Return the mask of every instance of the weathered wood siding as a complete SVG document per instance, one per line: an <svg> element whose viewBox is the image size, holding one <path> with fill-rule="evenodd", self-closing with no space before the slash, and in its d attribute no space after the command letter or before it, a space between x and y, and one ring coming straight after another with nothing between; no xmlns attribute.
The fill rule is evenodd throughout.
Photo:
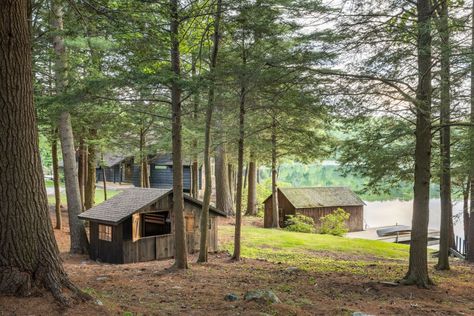
<svg viewBox="0 0 474 316"><path fill-rule="evenodd" d="M363 206L346 206L341 208L350 214L349 218L346 222L347 228L348 226L349 231L359 231L363 230ZM320 227L320 218L329 214L336 210L336 209L340 207L326 207L324 208L314 208L300 209L296 209L296 213L311 217L314 219L316 228Z"/></svg>
<svg viewBox="0 0 474 316"><path fill-rule="evenodd" d="M120 165L116 165L112 167L105 167L106 180L109 182L122 182L122 176L121 171ZM98 167L100 168L96 168L96 182L100 182L103 181L103 174L102 167ZM123 181L123 182L127 182L125 181Z"/></svg>
<svg viewBox="0 0 474 316"><path fill-rule="evenodd" d="M131 219L127 219L123 224L123 263L129 263L156 260L173 258L175 249L174 242L174 225L171 225L173 233L164 235L143 237L134 242L132 240L131 224L132 225ZM199 251L200 237L199 228L201 208L193 203L185 200L184 209L184 213L185 217L194 217L193 227L193 231L186 233L188 252L192 254ZM211 214L210 217L211 228L208 232L208 252L218 252L218 232L217 217ZM141 211L142 213L153 212L159 210L166 210L171 209L172 205L171 195L169 198L160 199L148 208ZM171 217L173 223L174 217L172 212Z"/></svg>
<svg viewBox="0 0 474 316"><path fill-rule="evenodd" d="M103 262L114 263L123 263L122 248L122 223L116 226L108 225L112 227L112 241L99 240L99 237L98 222L90 222L90 256L92 260L99 260Z"/></svg>
<svg viewBox="0 0 474 316"><path fill-rule="evenodd" d="M302 208L296 209L290 202L285 195L278 191L279 214L280 226L284 227L285 216L294 215L297 213L314 218L315 223L315 227L320 228L320 218L331 213L339 207L307 208ZM346 207L340 207L350 214L350 218L346 221L349 231L359 231L363 230L363 206L344 206ZM271 226L272 218L272 199L268 198L264 203L264 223L265 227Z"/></svg>
<svg viewBox="0 0 474 316"><path fill-rule="evenodd" d="M286 197L278 190L279 223L282 228L284 225L285 216L290 215L295 215L295 209ZM266 227L271 226L272 220L272 199L268 198L264 204L264 226Z"/></svg>
<svg viewBox="0 0 474 316"><path fill-rule="evenodd" d="M171 189L173 185L173 181L172 166L165 166L150 164L150 187L153 188L167 189L167 188ZM185 192L189 192L191 187L191 175L190 166L183 166L183 189ZM135 187L140 187L140 167L137 165L133 165L133 172L132 181Z"/></svg>

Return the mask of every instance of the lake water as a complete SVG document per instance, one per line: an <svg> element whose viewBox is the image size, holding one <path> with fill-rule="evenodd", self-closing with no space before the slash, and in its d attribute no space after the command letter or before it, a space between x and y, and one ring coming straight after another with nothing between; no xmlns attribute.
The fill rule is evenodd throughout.
<svg viewBox="0 0 474 316"><path fill-rule="evenodd" d="M398 224L411 226L413 203L413 201L405 201L394 200L390 201L366 202L364 209L364 224L369 228L394 225ZM441 210L440 199L430 199L430 210L429 227L435 229L439 230L440 226L440 212ZM455 234L461 237L465 234L463 232L462 209L462 201L457 201L453 203L453 215L461 214L455 222L454 231L455 229Z"/></svg>

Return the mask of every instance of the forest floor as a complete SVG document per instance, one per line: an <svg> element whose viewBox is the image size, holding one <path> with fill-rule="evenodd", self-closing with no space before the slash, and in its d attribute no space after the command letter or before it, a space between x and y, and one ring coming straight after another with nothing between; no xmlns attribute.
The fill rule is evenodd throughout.
<svg viewBox="0 0 474 316"><path fill-rule="evenodd" d="M68 255L69 239L68 230L55 231L65 268L73 282L94 297L95 301L84 303L76 303L69 309L60 308L48 293L26 298L0 297L0 315L352 315L355 311L373 315L474 315L474 267L457 260L452 260L452 270L448 272L438 272L433 269L435 259L430 259L430 274L437 285L428 290L410 286L388 286L381 282L399 279L406 270L408 251L406 246L371 241L261 229L261 219L245 217L242 235L242 253L244 259L238 262L231 261L228 251L232 251L233 229L233 218L221 223L219 233L222 252L210 255L209 264L195 264L196 256L190 256L190 269L185 271L170 270L173 260L157 261L133 264L113 265L90 261L87 256ZM271 290L279 297L280 303L269 303L243 300L243 295L250 290ZM239 296L237 301L227 302L224 298L229 292Z"/></svg>

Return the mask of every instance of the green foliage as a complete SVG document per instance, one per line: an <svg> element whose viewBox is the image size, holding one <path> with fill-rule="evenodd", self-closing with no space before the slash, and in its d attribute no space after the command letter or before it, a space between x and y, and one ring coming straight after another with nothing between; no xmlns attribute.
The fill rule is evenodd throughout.
<svg viewBox="0 0 474 316"><path fill-rule="evenodd" d="M313 218L304 215L298 214L296 215L289 215L286 221L285 222L285 227L284 229L289 231L307 233L312 233L315 231Z"/></svg>
<svg viewBox="0 0 474 316"><path fill-rule="evenodd" d="M298 162L287 162L279 165L279 179L288 186L294 187L317 186L342 186L351 188L354 191L365 201L378 201L393 200L397 199L402 200L409 200L413 198L413 185L408 181L402 181L394 183L381 181L379 189L370 186L369 178L347 170L345 170L335 163L321 164L322 163L305 164ZM270 169L261 167L260 172L263 182L268 180L270 176ZM431 196L436 198L439 194L439 187L434 183L431 187Z"/></svg>
<svg viewBox="0 0 474 316"><path fill-rule="evenodd" d="M341 207L329 214L320 218L321 224L321 228L317 231L321 234L328 234L336 236L342 236L344 235L349 231L345 222L349 219L350 215L349 213L344 211Z"/></svg>

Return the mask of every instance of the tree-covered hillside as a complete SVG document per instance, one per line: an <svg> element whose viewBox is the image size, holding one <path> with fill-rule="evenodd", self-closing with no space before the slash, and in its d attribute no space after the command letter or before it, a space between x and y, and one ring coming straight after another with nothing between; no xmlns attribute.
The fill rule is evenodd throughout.
<svg viewBox="0 0 474 316"><path fill-rule="evenodd" d="M350 188L359 194L364 200L369 201L391 200L394 199L409 200L413 198L413 193L412 184L408 183L401 183L397 186L388 187L374 191L366 188L367 180L358 176L352 174L344 175L337 164L305 164L294 162L289 163L284 163L280 165L279 170L278 177L280 181L290 184L295 187L312 186L345 186ZM260 170L261 179L265 179L271 176L269 168L262 167ZM439 197L439 191L437 185L431 185L431 197Z"/></svg>

